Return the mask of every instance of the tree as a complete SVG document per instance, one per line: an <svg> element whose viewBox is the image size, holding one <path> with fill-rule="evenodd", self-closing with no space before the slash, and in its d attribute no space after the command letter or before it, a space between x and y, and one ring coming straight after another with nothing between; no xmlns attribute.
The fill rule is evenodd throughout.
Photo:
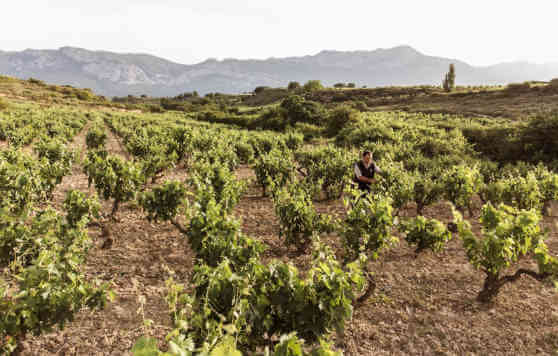
<svg viewBox="0 0 558 356"><path fill-rule="evenodd" d="M311 92L323 89L323 86L320 80L309 80L309 81L305 83L303 87L304 91L309 92Z"/></svg>
<svg viewBox="0 0 558 356"><path fill-rule="evenodd" d="M254 91L255 94L260 94L264 92L265 90L269 88L270 87L264 86L259 86L255 88Z"/></svg>
<svg viewBox="0 0 558 356"><path fill-rule="evenodd" d="M446 92L452 92L455 87L455 68L453 63L449 65L449 70L448 74L447 72L443 81L443 87Z"/></svg>
<svg viewBox="0 0 558 356"><path fill-rule="evenodd" d="M287 88L289 91L293 91L299 89L301 86L299 82L295 81L290 81Z"/></svg>

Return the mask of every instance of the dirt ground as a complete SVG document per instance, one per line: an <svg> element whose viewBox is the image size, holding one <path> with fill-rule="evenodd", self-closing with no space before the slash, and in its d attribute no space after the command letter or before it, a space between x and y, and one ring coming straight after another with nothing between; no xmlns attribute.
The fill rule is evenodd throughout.
<svg viewBox="0 0 558 356"><path fill-rule="evenodd" d="M385 251L377 261L371 262L370 269L375 272L377 292L362 306L355 311L353 319L347 323L344 343L337 339L337 345L342 346L346 355L519 355L554 354L558 352L558 293L548 284L543 284L524 276L516 283L506 286L494 303L487 305L478 304L475 299L483 281L483 274L469 266L459 239L453 238L445 251L437 255L428 252L416 257L413 249L403 241L397 246ZM187 284L193 267L193 256L186 240L172 225L164 223L149 223L133 202L122 206L118 213L119 222L111 223L110 228L114 242L111 249L101 249L104 240L98 228L91 228L90 233L95 244L84 267L88 278L109 282L117 297L102 311L83 311L61 331L56 330L38 337L30 337L24 343L24 355L128 355L136 339L145 333L142 318L154 320L149 333L162 341L172 327L165 299L166 267L176 272L177 279ZM266 261L277 258L304 268L310 259L309 254L297 257L293 249L288 249L279 237L279 226L270 198L261 196L261 190L253 181L234 212L241 219L244 232L264 242L269 247L263 257ZM88 188L86 176L78 165L56 190L53 205L60 207L66 191L74 188L94 194L93 188ZM557 217L545 218L545 225L552 229L547 242L552 253L558 254ZM426 216L451 221L451 212L444 203L426 208ZM316 202L317 210L343 216L344 210L341 200L330 202ZM110 152L124 157L128 156L117 138L107 128L108 138L107 147ZM181 168L175 168L162 179L185 179L187 172ZM238 178L254 180L253 171L248 167L242 167L237 172ZM74 140L73 147L84 150L86 127ZM326 235L323 240L340 249L339 237ZM408 206L401 215L416 216L414 207ZM104 202L103 209L107 214L111 208L110 202ZM144 296L146 301L142 308L138 296ZM523 266L533 266L528 261Z"/></svg>

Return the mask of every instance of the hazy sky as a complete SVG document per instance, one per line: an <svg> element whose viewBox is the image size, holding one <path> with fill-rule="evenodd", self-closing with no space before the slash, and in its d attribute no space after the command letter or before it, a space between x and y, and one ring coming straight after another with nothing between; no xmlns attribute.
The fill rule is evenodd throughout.
<svg viewBox="0 0 558 356"><path fill-rule="evenodd" d="M411 0L361 1L245 0L241 1L221 0L190 1L186 0L100 0L92 1L48 0L4 0L0 25L0 50L47 49L71 46L120 52L139 52L152 54L184 64L196 63L209 58L260 58L311 55L325 49L346 50L370 50L407 44L426 54L460 59L474 65L485 65L508 61L523 60L534 62L558 62L558 48L556 44L558 1L554 0L471 0L465 1Z"/></svg>

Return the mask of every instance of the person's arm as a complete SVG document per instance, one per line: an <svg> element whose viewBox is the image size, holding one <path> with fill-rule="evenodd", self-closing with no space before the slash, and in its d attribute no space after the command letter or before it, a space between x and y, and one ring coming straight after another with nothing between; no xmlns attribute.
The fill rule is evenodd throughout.
<svg viewBox="0 0 558 356"><path fill-rule="evenodd" d="M368 178L364 176L363 176L357 164L355 164L355 170L354 168L355 173L355 177L356 175L358 181L365 183L373 183L376 181L373 179Z"/></svg>
<svg viewBox="0 0 558 356"><path fill-rule="evenodd" d="M359 176L361 177L357 177L358 180L365 183L374 183L376 182L375 179L368 178L364 176Z"/></svg>

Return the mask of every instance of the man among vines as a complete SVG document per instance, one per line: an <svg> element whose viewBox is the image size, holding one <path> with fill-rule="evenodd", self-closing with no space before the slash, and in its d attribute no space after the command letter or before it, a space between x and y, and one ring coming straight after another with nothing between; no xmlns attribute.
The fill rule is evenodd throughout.
<svg viewBox="0 0 558 356"><path fill-rule="evenodd" d="M377 166L373 160L373 154L369 151L365 151L362 155L362 159L355 163L354 168L354 182L358 185L358 189L365 193L369 193L371 190L371 184L376 183L375 174L382 174L381 169Z"/></svg>

